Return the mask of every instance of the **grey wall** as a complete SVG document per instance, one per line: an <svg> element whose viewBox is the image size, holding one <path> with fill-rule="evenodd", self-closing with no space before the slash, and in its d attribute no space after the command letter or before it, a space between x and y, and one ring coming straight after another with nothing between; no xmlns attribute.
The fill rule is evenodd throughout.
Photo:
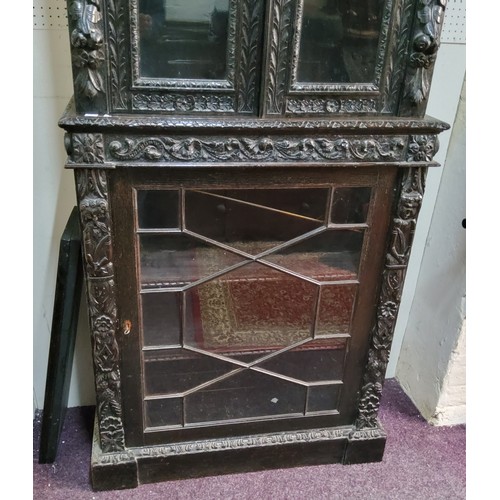
<svg viewBox="0 0 500 500"><path fill-rule="evenodd" d="M454 407L465 404L465 384L455 387L455 400L442 398L445 379L450 370L450 361L454 351L460 356L461 364L465 364L464 345L459 353L457 347L465 316L466 264L466 232L462 226L462 221L465 217L465 170L466 166L465 143L465 82L455 122L432 219L410 312L396 370L396 377L425 418L437 423L450 421L445 416L447 406ZM448 380L447 386L453 388L453 381ZM458 413L454 418L454 424L460 419ZM459 372L455 376L462 378L463 372ZM463 421L466 412L462 412Z"/></svg>

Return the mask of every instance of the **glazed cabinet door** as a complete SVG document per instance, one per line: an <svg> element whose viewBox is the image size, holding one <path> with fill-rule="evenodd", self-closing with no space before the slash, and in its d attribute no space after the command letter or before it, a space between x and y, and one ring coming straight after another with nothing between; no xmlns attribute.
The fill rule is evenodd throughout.
<svg viewBox="0 0 500 500"><path fill-rule="evenodd" d="M155 174L132 168L111 174L111 198L114 216L115 256L119 315L128 332L120 338L125 437L128 447L221 435L240 435L257 430L261 432L351 424L356 412L357 398L374 314L392 196L394 170L382 167L355 173L347 169L295 171L287 176L271 169L259 174L216 170L204 178L194 170L171 170Z"/></svg>
<svg viewBox="0 0 500 500"><path fill-rule="evenodd" d="M415 0L270 0L268 13L266 59L263 105L265 115L320 115L396 113L404 74L405 59Z"/></svg>
<svg viewBox="0 0 500 500"><path fill-rule="evenodd" d="M109 3L106 13L111 107L111 112L155 112L181 114L256 114L258 109L258 94L262 45L263 15L263 0L116 0Z"/></svg>

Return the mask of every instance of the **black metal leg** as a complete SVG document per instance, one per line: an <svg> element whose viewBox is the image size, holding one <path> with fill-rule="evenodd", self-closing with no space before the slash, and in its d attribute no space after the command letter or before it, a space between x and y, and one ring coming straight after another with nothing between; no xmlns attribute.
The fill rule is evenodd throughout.
<svg viewBox="0 0 500 500"><path fill-rule="evenodd" d="M80 227L77 208L74 206L60 241L57 276L50 345L43 414L41 432L39 458L39 463L52 463L56 458L60 435L67 406L77 327L83 279Z"/></svg>

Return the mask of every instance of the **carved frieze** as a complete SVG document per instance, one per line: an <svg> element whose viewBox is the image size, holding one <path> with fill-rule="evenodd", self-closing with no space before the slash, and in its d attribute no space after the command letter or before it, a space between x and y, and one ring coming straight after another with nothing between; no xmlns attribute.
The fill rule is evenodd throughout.
<svg viewBox="0 0 500 500"><path fill-rule="evenodd" d="M82 230L82 243L87 282L87 292L91 329L96 391L97 409L99 420L101 447L104 452L111 452L125 449L122 415L118 345L116 339L116 333L118 326L112 253L110 219L106 174L101 170L82 169L76 171L77 192Z"/></svg>
<svg viewBox="0 0 500 500"><path fill-rule="evenodd" d="M423 197L426 171L426 167L412 167L401 172L401 191L392 225L389 244L382 279L381 293L377 309L377 316L373 330L358 408L359 414L356 424L356 429L374 428L378 426L377 417L382 391L395 325L400 303L404 279L407 267L416 224Z"/></svg>
<svg viewBox="0 0 500 500"><path fill-rule="evenodd" d="M324 138L306 139L259 137L261 138L248 138L236 137L209 139L160 137L149 137L117 139L111 141L107 149L110 159L123 161L140 160L151 162L171 161L188 162L217 162L222 161L243 162L257 160L263 162L294 161L403 161L407 140L406 136L377 137L348 137L329 139Z"/></svg>
<svg viewBox="0 0 500 500"><path fill-rule="evenodd" d="M138 110L151 111L204 112L230 112L236 110L233 96L210 94L212 95L190 94L176 94L172 93L164 94L157 94L135 93L132 97L132 108Z"/></svg>
<svg viewBox="0 0 500 500"><path fill-rule="evenodd" d="M287 113L301 114L330 113L352 113L373 112L377 112L377 100L373 99L363 98L358 99L346 98L307 97L301 98L288 98L286 101L286 109Z"/></svg>

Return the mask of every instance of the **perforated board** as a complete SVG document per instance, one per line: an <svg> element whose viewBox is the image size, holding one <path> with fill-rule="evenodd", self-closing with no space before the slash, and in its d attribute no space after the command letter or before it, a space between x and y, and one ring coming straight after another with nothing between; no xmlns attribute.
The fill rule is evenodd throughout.
<svg viewBox="0 0 500 500"><path fill-rule="evenodd" d="M67 19L66 0L33 0L33 29L59 29L67 27ZM441 39L441 43L466 43L466 0L448 0L445 15Z"/></svg>
<svg viewBox="0 0 500 500"><path fill-rule="evenodd" d="M66 0L33 0L33 29L39 30L58 29L67 28L67 13Z"/></svg>
<svg viewBox="0 0 500 500"><path fill-rule="evenodd" d="M449 43L466 44L466 0L448 0L445 13L443 27L441 35L441 43Z"/></svg>

